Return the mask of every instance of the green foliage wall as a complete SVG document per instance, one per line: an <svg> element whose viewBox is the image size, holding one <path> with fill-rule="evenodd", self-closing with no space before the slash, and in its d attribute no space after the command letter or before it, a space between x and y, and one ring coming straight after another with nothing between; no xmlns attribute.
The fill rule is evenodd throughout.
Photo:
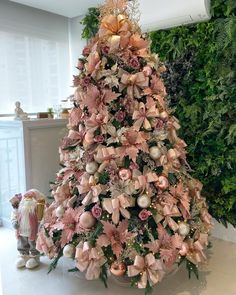
<svg viewBox="0 0 236 295"><path fill-rule="evenodd" d="M189 26L185 26L151 33L150 38L152 42L151 50L158 53L162 61L166 63L168 70L163 76L169 97L170 105L174 110L175 115L179 118L181 125L180 136L188 143L189 162L193 170L192 174L204 184L203 194L207 197L211 214L225 225L227 221L236 226L236 148L235 144L236 134L236 101L235 72L236 64L235 60L236 50L236 17L234 13L236 6L236 0L212 0L212 19L207 22ZM98 24L97 20L92 23L85 20L94 17L94 11L90 11L84 20L84 30L83 37L89 39L97 32Z"/></svg>
<svg viewBox="0 0 236 295"><path fill-rule="evenodd" d="M209 202L211 215L224 223L227 221L236 226L236 148L235 144L236 134L236 101L235 72L236 64L235 60L236 50L236 19L234 12L236 1L216 0L212 2L212 20L194 25L174 28L169 30L154 32L149 35L152 41L152 51L159 53L161 59L166 63L168 70L163 77L169 94L170 106L174 107L175 113L179 119L182 127L181 135L188 145L188 159L193 170L193 175L204 183L204 194Z"/></svg>

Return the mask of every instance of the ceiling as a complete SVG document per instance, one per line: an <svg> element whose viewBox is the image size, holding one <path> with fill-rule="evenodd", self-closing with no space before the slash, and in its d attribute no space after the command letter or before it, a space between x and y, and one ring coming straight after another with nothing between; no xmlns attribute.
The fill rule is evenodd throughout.
<svg viewBox="0 0 236 295"><path fill-rule="evenodd" d="M104 1L102 0L9 0L11 1L29 6L47 11L61 15L68 17L74 17L76 16L85 14L88 8L91 7L97 6L97 5L102 3Z"/></svg>

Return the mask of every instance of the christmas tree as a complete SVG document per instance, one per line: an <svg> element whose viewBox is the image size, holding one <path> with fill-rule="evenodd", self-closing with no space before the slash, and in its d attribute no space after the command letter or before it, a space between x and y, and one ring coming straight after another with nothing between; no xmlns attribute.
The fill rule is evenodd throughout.
<svg viewBox="0 0 236 295"><path fill-rule="evenodd" d="M57 174L56 180L52 187L53 202L46 210L44 220L38 236L37 248L53 260L50 270L56 267L57 262L62 255L75 259L75 270L83 272L88 280L100 278L106 283L108 271L115 276L125 276L130 278L131 284L141 288L145 288L147 293L177 264L185 263L190 273L197 273L197 265L206 259L204 249L208 244L208 237L212 219L208 213L206 202L201 196L201 183L190 176L190 168L186 160L186 143L178 137L177 131L180 127L178 120L171 115L161 75L165 68L156 55L150 53L149 42L141 33L136 20L136 1L114 0L107 0L101 11L100 29L97 35L83 50L83 56L78 63L79 74L74 77L75 92L74 97L74 107L71 111L68 126L69 132L60 145L60 159L63 167Z"/></svg>

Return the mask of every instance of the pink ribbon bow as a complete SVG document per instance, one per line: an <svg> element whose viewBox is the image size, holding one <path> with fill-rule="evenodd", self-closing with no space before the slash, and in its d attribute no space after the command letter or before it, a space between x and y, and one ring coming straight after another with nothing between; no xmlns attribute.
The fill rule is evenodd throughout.
<svg viewBox="0 0 236 295"><path fill-rule="evenodd" d="M87 269L86 275L86 279L89 280L93 280L99 278L100 273L101 271L101 267L106 261L102 249L98 246L94 248L91 247L88 242L81 242L76 248L75 261L76 259L76 267L82 272L86 271Z"/></svg>
<svg viewBox="0 0 236 295"><path fill-rule="evenodd" d="M96 159L95 160L100 162L104 161L111 160L117 157L117 155L116 151L114 147L104 147L102 146L97 149Z"/></svg>
<svg viewBox="0 0 236 295"><path fill-rule="evenodd" d="M143 172L146 174L142 175L134 176L135 180L135 189L137 189L137 190L141 188L143 193L144 190L148 190L149 186L150 183L158 181L158 177L156 173L150 172Z"/></svg>
<svg viewBox="0 0 236 295"><path fill-rule="evenodd" d="M155 259L154 255L151 252L144 257L138 255L135 257L134 264L130 266L128 266L128 276L131 277L141 274L141 278L139 282L138 283L138 288L142 288L140 289L146 288L147 284L148 281L151 286L152 286L162 279L164 271L163 270L162 262L159 260Z"/></svg>
<svg viewBox="0 0 236 295"><path fill-rule="evenodd" d="M138 109L134 111L133 116L133 120L135 120L134 125L133 125L136 130L140 130L141 126L143 126L146 130L150 130L152 127L149 120L158 116L159 115L159 111L156 108L155 104L153 104L149 107L145 106L146 105L142 102L140 102L138 106Z"/></svg>
<svg viewBox="0 0 236 295"><path fill-rule="evenodd" d="M89 204L98 202L99 200L98 196L102 191L102 187L100 184L96 184L95 179L93 175L89 175L88 173L84 173L84 174L82 177L80 185L78 185L78 189L80 194L84 194L87 193L82 202L83 205L89 205Z"/></svg>
<svg viewBox="0 0 236 295"><path fill-rule="evenodd" d="M145 76L143 72L139 72L135 74L130 74L122 70L121 70L119 74L121 77L120 91L124 90L123 89L127 88L127 95L132 98L140 98L141 96L141 89L143 89L149 85L149 78Z"/></svg>
<svg viewBox="0 0 236 295"><path fill-rule="evenodd" d="M126 208L131 206L131 205L127 197L123 193L116 198L107 198L103 200L103 208L110 214L112 214L112 220L114 224L118 224L120 220L120 213L124 218L129 219L130 217L130 213Z"/></svg>

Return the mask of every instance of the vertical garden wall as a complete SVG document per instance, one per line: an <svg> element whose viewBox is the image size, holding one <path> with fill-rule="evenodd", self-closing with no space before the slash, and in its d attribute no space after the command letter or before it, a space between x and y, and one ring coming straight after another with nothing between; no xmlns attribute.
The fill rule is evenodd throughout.
<svg viewBox="0 0 236 295"><path fill-rule="evenodd" d="M193 25L174 28L150 33L151 45L151 50L159 54L160 58L167 65L167 72L163 75L169 98L170 105L173 109L175 116L180 120L181 126L180 135L188 145L188 160L193 170L192 175L201 180L204 186L203 193L207 198L211 214L225 225L227 221L236 226L236 102L236 84L235 75L236 63L235 59L236 51L236 18L235 14L236 0L212 0L212 19L207 22ZM91 38L97 30L97 14L96 9L90 9L89 13L84 19L84 38Z"/></svg>

